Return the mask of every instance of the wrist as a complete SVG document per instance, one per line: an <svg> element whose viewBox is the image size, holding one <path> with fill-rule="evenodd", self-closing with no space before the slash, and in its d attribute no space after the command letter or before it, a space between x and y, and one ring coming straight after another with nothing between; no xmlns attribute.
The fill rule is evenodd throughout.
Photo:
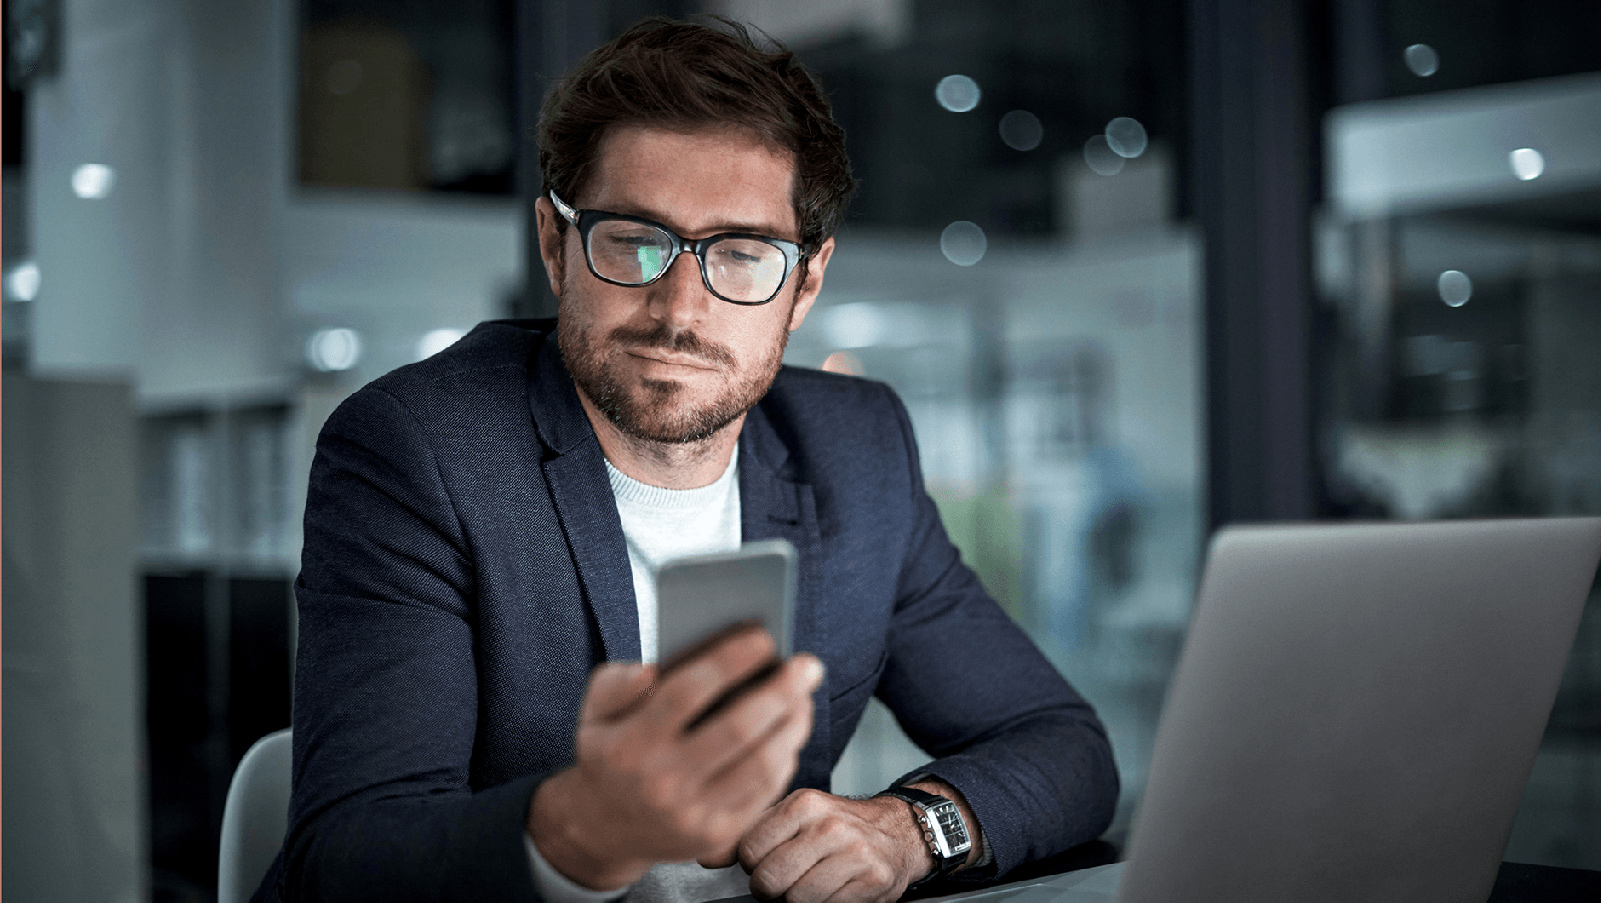
<svg viewBox="0 0 1601 903"><path fill-rule="evenodd" d="M575 768L568 768L543 782L536 790L530 802L526 829L541 857L562 875L582 887L597 890L619 890L639 880L653 863L647 861L618 859L615 853L618 844L606 842L607 831L589 823L588 817L603 808L588 804L582 777Z"/></svg>
<svg viewBox="0 0 1601 903"><path fill-rule="evenodd" d="M929 848L918 820L919 811L908 802L894 797L878 796L869 801L880 805L885 814L883 821L892 837L896 838L896 844L902 871L908 884L916 883L930 874L936 866L935 858Z"/></svg>
<svg viewBox="0 0 1601 903"><path fill-rule="evenodd" d="M943 781L932 778L912 783L908 786L944 797L955 803L961 815L970 840L970 848L964 862L954 871L960 871L973 867L983 857L983 831L962 793Z"/></svg>

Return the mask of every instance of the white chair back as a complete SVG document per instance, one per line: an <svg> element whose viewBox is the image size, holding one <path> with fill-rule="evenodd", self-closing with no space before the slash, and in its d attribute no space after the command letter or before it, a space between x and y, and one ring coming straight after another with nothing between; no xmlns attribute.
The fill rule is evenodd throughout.
<svg viewBox="0 0 1601 903"><path fill-rule="evenodd" d="M281 846L287 828L291 783L291 729L285 729L265 736L252 745L236 768L225 802L219 854L218 903L247 903L266 873Z"/></svg>

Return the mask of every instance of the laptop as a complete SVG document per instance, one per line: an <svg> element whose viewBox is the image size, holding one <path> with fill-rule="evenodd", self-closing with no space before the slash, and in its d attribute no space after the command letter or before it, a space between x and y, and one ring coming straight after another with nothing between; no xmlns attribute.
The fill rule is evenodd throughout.
<svg viewBox="0 0 1601 903"><path fill-rule="evenodd" d="M1159 725L1149 776L1124 863L941 899L981 899L986 903L1067 903L1421 901L1484 900L1489 896L1601 555L1601 517L1394 524L1334 524L1226 528L1212 542L1191 628Z"/></svg>

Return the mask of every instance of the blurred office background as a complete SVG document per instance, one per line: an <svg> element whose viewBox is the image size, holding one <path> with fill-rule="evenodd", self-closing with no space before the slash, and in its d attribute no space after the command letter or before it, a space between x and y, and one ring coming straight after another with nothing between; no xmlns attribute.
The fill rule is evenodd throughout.
<svg viewBox="0 0 1601 903"><path fill-rule="evenodd" d="M316 431L336 403L370 378L443 349L480 320L553 310L526 224L539 181L529 134L549 79L642 14L717 11L755 24L798 50L829 90L861 181L820 304L788 349L791 363L857 372L895 385L913 413L928 481L954 538L997 598L1099 708L1111 731L1126 787L1116 827L1131 824L1209 532L1233 521L1601 513L1601 20L1593 0L1327 0L1041 0L1004 4L935 0L608 0L463 0L6 0L4 22L4 893L14 900L209 900L215 892L217 836L229 774L253 739L288 724L300 510ZM1601 868L1601 603L1592 596L1506 856L1514 861ZM834 778L838 792L875 791L920 760L884 710L873 709Z"/></svg>

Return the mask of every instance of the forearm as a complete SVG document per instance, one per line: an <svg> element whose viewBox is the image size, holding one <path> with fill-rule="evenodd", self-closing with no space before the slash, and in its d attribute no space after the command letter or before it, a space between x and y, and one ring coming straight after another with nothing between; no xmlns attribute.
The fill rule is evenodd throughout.
<svg viewBox="0 0 1601 903"><path fill-rule="evenodd" d="M287 849L283 897L289 900L352 903L403 899L535 901L521 836L523 820L534 779L529 777L473 794L392 799L342 804L292 834Z"/></svg>

